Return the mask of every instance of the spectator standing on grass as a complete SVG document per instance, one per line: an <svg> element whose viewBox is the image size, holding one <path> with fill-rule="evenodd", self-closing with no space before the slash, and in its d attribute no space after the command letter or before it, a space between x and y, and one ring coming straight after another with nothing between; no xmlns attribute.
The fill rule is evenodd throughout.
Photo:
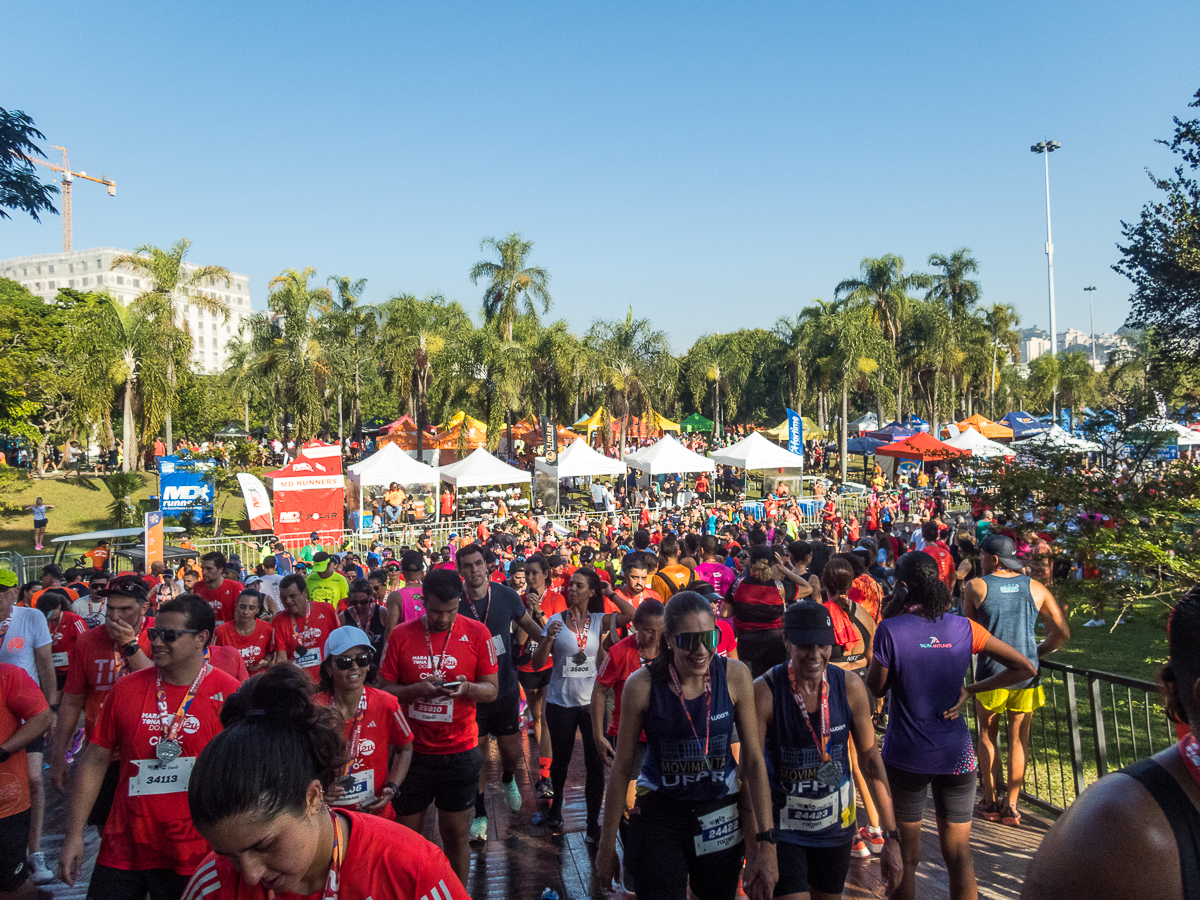
<svg viewBox="0 0 1200 900"><path fill-rule="evenodd" d="M45 504L43 498L39 496L33 505L23 508L32 511L34 522L33 521L35 550L42 550L45 532L48 524L47 511L56 507L51 504Z"/></svg>

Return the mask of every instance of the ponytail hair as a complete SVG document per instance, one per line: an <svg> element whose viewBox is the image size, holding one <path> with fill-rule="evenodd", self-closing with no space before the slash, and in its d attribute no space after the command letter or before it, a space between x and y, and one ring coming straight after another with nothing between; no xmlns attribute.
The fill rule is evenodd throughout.
<svg viewBox="0 0 1200 900"><path fill-rule="evenodd" d="M678 634L682 625L682 620L691 614L702 613L712 618L714 629L716 625L715 616L712 605L705 596L691 590L682 590L673 595L664 607L664 641L666 645L660 653L651 663L649 669L653 680L665 680L669 678L668 669L671 663L674 649L666 634Z"/></svg>
<svg viewBox="0 0 1200 900"><path fill-rule="evenodd" d="M930 620L935 620L948 612L952 604L952 600L949 590L939 576L937 564L933 557L923 551L914 551L903 554L897 562L896 571L896 579L907 587L909 605L921 606L920 615Z"/></svg>
<svg viewBox="0 0 1200 900"><path fill-rule="evenodd" d="M266 820L284 813L299 813L304 809L309 786L315 778L326 791L346 763L346 745L341 717L334 709L314 704L315 686L308 675L292 664L279 664L245 683L225 701L220 716L224 730L212 739L198 757L188 788L190 814L197 827L212 826L228 818L247 814Z"/></svg>
<svg viewBox="0 0 1200 900"><path fill-rule="evenodd" d="M587 581L591 595L588 602L588 613L593 614L605 612L605 599L602 580L594 569L586 568L579 568L572 576L579 575Z"/></svg>

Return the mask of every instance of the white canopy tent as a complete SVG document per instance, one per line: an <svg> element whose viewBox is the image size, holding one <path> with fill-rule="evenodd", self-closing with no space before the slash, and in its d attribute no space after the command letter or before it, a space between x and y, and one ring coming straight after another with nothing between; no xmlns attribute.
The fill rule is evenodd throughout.
<svg viewBox="0 0 1200 900"><path fill-rule="evenodd" d="M531 473L509 465L493 456L484 448L479 447L464 459L437 470L441 480L459 488L506 484L528 484L531 479Z"/></svg>
<svg viewBox="0 0 1200 900"><path fill-rule="evenodd" d="M1099 443L1072 436L1059 426L1055 424L1050 426L1048 430L1026 439L1013 442L1012 447L1018 449L1050 449L1084 453L1089 452L1097 452L1103 449Z"/></svg>
<svg viewBox="0 0 1200 900"><path fill-rule="evenodd" d="M347 468L347 479L358 486L358 509L361 516L364 498L364 488L389 485L394 482L403 485L429 485L435 495L439 481L437 470L410 457L395 444L389 443L381 447L379 451ZM435 503L435 515L440 512L440 506Z"/></svg>
<svg viewBox="0 0 1200 900"><path fill-rule="evenodd" d="M715 462L688 449L670 435L666 435L653 445L625 456L624 464L652 476L663 474L700 472L715 472Z"/></svg>
<svg viewBox="0 0 1200 900"><path fill-rule="evenodd" d="M947 439L944 443L957 449L968 451L972 456L987 458L1010 456L1014 452L1004 445L983 436L980 432L973 428L969 428ZM947 426L953 428L957 426Z"/></svg>
<svg viewBox="0 0 1200 900"><path fill-rule="evenodd" d="M619 460L608 457L595 450L583 440L575 440L566 449L559 453L556 462L552 464L547 462L543 456L534 459L536 470L558 478L582 477L586 476L625 475L627 465Z"/></svg>
<svg viewBox="0 0 1200 900"><path fill-rule="evenodd" d="M1200 445L1200 431L1192 430L1185 426L1163 418L1154 418L1130 427L1130 431L1159 432L1168 432L1176 435L1177 445L1181 450L1196 445Z"/></svg>
<svg viewBox="0 0 1200 900"><path fill-rule="evenodd" d="M729 465L746 470L761 470L777 468L803 468L804 456L793 453L769 440L758 432L753 432L749 436L726 448L714 451L710 459L714 464Z"/></svg>

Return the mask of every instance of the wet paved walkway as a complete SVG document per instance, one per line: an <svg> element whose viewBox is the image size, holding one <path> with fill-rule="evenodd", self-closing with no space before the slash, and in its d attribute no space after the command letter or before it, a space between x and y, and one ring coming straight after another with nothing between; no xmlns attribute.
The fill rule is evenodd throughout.
<svg viewBox="0 0 1200 900"><path fill-rule="evenodd" d="M484 844L475 844L467 889L472 900L539 900L545 887L553 888L563 900L580 900L605 896L593 882L591 864L594 851L584 840L585 816L582 751L578 744L571 765L562 837L552 837L545 827L531 825L531 816L546 803L533 804L528 765L516 774L525 803L519 813L508 812L499 790L499 760L494 746L485 764L490 782L486 797L489 820L489 840ZM1018 899L1026 868L1050 823L1025 811L1019 830L976 818L972 827L972 843L980 897L1008 900ZM936 900L948 897L948 881L939 850L930 804L924 827L924 859L918 872L917 898ZM878 859L852 860L845 898L883 898ZM62 840L63 806L47 783L49 802L44 844L50 866L55 866ZM87 829L88 857L82 879L74 889L57 882L46 887L55 900L83 900L99 843L94 828ZM436 820L430 815L426 835L436 842Z"/></svg>

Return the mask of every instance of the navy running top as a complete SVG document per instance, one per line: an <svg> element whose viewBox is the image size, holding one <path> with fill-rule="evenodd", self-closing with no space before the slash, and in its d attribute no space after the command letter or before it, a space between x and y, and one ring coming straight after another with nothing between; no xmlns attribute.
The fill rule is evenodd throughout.
<svg viewBox="0 0 1200 900"><path fill-rule="evenodd" d="M705 694L684 702L673 690L670 678L652 678L648 705L644 722L647 750L642 770L637 781L638 794L654 791L671 799L687 803L701 803L718 800L738 792L738 766L730 751L731 738L735 724L734 704L728 690L726 658L715 655L709 669L711 680L711 702L707 760L703 751L705 739Z"/></svg>
<svg viewBox="0 0 1200 900"><path fill-rule="evenodd" d="M822 763L819 749L813 739L821 730L821 710L807 713L812 730L802 721L805 714L795 700L788 675L788 663L782 663L769 670L764 677L772 692L772 717L765 739L765 756L779 841L813 847L836 847L848 843L855 832L856 806L848 750L852 716L847 697L845 671L833 665L827 666L829 685L830 733L826 748L832 760L840 765L840 783L831 788L816 777Z"/></svg>
<svg viewBox="0 0 1200 900"><path fill-rule="evenodd" d="M1031 577L1020 574L1008 576L985 575L981 578L987 586L987 594L976 614L976 620L996 638L1013 647L1038 669L1039 663L1035 627L1040 614L1030 589ZM975 665L975 680L979 681L1005 670L1003 665L990 657L979 655ZM1039 682L1037 675L1031 679L1012 686L1007 690L1013 691L1036 687Z"/></svg>

